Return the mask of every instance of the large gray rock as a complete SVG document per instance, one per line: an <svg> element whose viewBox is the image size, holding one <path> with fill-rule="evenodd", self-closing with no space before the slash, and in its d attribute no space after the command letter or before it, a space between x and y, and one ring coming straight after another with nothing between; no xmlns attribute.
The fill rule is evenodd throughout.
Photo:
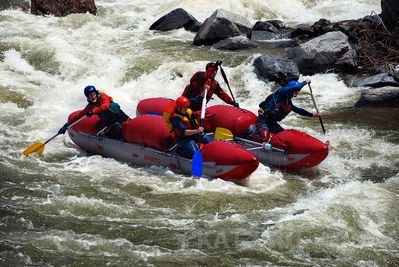
<svg viewBox="0 0 399 267"><path fill-rule="evenodd" d="M382 88L376 89L372 89L362 92L360 97L359 99L355 105L357 107L399 107L399 88L397 87L384 87Z"/></svg>
<svg viewBox="0 0 399 267"><path fill-rule="evenodd" d="M286 54L288 58L296 62L301 73L305 75L311 75L316 73L325 72L329 70L332 70L340 72L350 72L355 70L357 66L356 59L356 53L349 44L347 36L341 32L337 31L330 32L304 43L297 47L287 50Z"/></svg>
<svg viewBox="0 0 399 267"><path fill-rule="evenodd" d="M225 50L229 50L231 51L245 49L251 49L256 48L259 46L257 44L251 41L246 37L244 36L234 36L236 37L231 37L221 41L211 46L212 49Z"/></svg>
<svg viewBox="0 0 399 267"><path fill-rule="evenodd" d="M84 13L88 12L96 16L97 9L94 0L65 0L61 1L57 0L31 0L31 13L38 15L52 15L61 17L66 16L73 13Z"/></svg>
<svg viewBox="0 0 399 267"><path fill-rule="evenodd" d="M276 82L282 86L287 85L290 81L299 79L300 73L298 68L295 62L285 59L277 59L270 56L266 54L258 57L254 60L254 65L257 74L260 79L266 82L271 81Z"/></svg>
<svg viewBox="0 0 399 267"><path fill-rule="evenodd" d="M381 4L382 10L381 16L385 24L389 30L394 30L399 28L399 1L397 0L381 0Z"/></svg>
<svg viewBox="0 0 399 267"><path fill-rule="evenodd" d="M389 86L395 86L399 87L399 83L392 76L387 73L379 73L381 74L373 75L373 76L357 78L352 84L352 87L373 87L373 88Z"/></svg>
<svg viewBox="0 0 399 267"><path fill-rule="evenodd" d="M177 8L162 17L155 22L150 26L150 30L168 31L181 28L184 28L189 31L197 32L202 24L198 21L190 14L182 8Z"/></svg>
<svg viewBox="0 0 399 267"><path fill-rule="evenodd" d="M193 41L193 45L211 45L225 39L236 36L243 35L247 36L251 29L251 25L249 21L243 17L239 15L230 12L223 9L218 9L208 18L204 22L195 37Z"/></svg>

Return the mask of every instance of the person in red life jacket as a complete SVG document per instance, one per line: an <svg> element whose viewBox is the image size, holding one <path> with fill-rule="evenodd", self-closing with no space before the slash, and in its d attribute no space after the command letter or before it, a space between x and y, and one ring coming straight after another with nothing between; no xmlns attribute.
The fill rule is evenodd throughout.
<svg viewBox="0 0 399 267"><path fill-rule="evenodd" d="M204 133L204 128L199 126L197 119L193 111L189 108L190 102L186 97L181 96L176 99L176 107L172 116L170 120L173 126L174 130L176 134L176 139L178 143L177 154L183 157L189 158L193 158L194 154L199 148L197 144L199 143L206 144L212 142L214 139Z"/></svg>
<svg viewBox="0 0 399 267"><path fill-rule="evenodd" d="M229 104L239 108L239 104L231 99L229 95L226 94L220 86L218 82L214 79L217 73L218 67L219 62L215 63L211 62L206 65L206 72L199 71L194 74L190 80L190 84L187 85L182 95L188 98L191 104L190 107L191 110L196 111L201 110L202 104L202 100L204 95L205 85L208 89L206 98L208 103L214 93L221 99L228 104Z"/></svg>
<svg viewBox="0 0 399 267"><path fill-rule="evenodd" d="M121 123L130 119L128 115L127 115L121 110L119 105L113 101L112 97L105 94L105 93L98 91L94 86L90 85L85 87L84 92L88 102L86 106L79 114L75 119L75 121L84 116L91 117L92 115L96 115L100 118L101 124L99 127L100 129L111 125L116 122ZM68 122L57 132L60 134L64 134L70 122Z"/></svg>
<svg viewBox="0 0 399 267"><path fill-rule="evenodd" d="M259 105L260 108L256 123L256 131L252 138L252 140L259 142L268 142L270 139L270 133L276 134L285 130L280 126L278 122L285 118L291 111L293 111L301 115L316 118L321 117L321 113L313 114L292 104L292 98L297 96L300 90L307 84L311 83L311 79L305 79L307 80L301 83L292 80L287 87L282 87L270 95L263 101Z"/></svg>

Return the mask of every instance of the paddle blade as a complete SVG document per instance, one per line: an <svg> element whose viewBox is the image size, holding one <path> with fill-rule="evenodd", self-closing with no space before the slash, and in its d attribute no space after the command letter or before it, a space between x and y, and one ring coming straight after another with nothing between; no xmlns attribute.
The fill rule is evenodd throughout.
<svg viewBox="0 0 399 267"><path fill-rule="evenodd" d="M231 131L228 129L220 127L217 127L215 131L215 135L214 138L218 140L222 140L231 139L234 137Z"/></svg>
<svg viewBox="0 0 399 267"><path fill-rule="evenodd" d="M28 148L24 151L23 152L24 155L27 156L32 153L34 152L41 153L44 151L45 143L39 142L38 142L34 144Z"/></svg>
<svg viewBox="0 0 399 267"><path fill-rule="evenodd" d="M192 175L199 177L201 177L202 173L203 165L203 158L200 150L197 150L194 155L193 158L192 163L192 167L191 171Z"/></svg>

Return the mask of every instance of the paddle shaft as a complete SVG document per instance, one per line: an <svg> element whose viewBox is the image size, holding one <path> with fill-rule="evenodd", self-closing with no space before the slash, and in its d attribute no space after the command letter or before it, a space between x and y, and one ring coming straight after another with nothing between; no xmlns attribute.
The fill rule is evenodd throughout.
<svg viewBox="0 0 399 267"><path fill-rule="evenodd" d="M200 148L200 143L198 143L198 146L199 148L195 153L192 160L191 174L198 177L201 177L202 173L203 165L203 159ZM205 88L204 95L202 102L201 116L200 121L200 127L203 127L204 123L205 114L206 110L206 99L208 90L209 89Z"/></svg>
<svg viewBox="0 0 399 267"><path fill-rule="evenodd" d="M204 98L203 96L202 106L201 113L200 122L200 126L203 127L204 123L205 114L206 110L206 101L208 89L206 88L205 87Z"/></svg>
<svg viewBox="0 0 399 267"><path fill-rule="evenodd" d="M315 97L314 97L310 83L308 83L309 88L312 100L317 113L319 113L318 105L317 105ZM323 122L320 116L319 119L324 135L325 134L325 130Z"/></svg>
<svg viewBox="0 0 399 267"><path fill-rule="evenodd" d="M222 67L221 68L221 64L220 66L221 72L224 80L227 85L231 95L233 99L234 103L236 103L234 96L229 85L229 83L227 79L226 75Z"/></svg>
<svg viewBox="0 0 399 267"><path fill-rule="evenodd" d="M67 129L73 126L88 116L85 115L73 123L68 126ZM44 144L46 144L55 138L60 134L58 133L56 134L50 138L46 141L45 142Z"/></svg>

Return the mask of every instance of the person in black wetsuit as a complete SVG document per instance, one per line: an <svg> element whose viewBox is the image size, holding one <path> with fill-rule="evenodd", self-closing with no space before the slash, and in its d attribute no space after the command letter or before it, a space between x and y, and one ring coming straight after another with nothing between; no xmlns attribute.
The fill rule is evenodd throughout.
<svg viewBox="0 0 399 267"><path fill-rule="evenodd" d="M259 142L268 142L270 138L270 133L276 134L285 130L278 122L282 120L292 111L293 111L301 115L316 118L321 118L321 113L313 114L292 104L292 98L297 96L299 92L305 85L311 83L310 78L305 81L300 83L296 81L291 81L287 87L282 87L270 95L263 101L259 105L260 108L256 123L256 131L252 138L252 140Z"/></svg>

